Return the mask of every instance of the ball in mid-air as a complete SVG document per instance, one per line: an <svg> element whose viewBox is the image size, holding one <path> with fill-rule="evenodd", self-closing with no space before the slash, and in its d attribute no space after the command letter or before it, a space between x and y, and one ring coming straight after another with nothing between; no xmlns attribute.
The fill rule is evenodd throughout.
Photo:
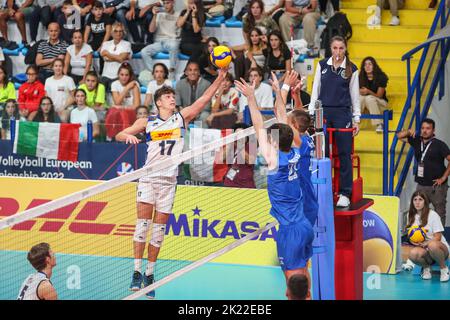
<svg viewBox="0 0 450 320"><path fill-rule="evenodd" d="M220 45L218 46L217 46L212 50L210 55L210 59L213 64L219 68L226 68L230 64L232 60L232 56L231 51L227 46Z"/></svg>

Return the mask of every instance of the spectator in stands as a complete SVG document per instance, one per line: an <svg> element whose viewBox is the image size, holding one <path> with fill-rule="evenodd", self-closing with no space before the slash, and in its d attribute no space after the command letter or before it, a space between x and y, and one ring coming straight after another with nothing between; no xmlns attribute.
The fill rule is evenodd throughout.
<svg viewBox="0 0 450 320"><path fill-rule="evenodd" d="M81 124L79 132L80 136L78 141L87 141L88 137L87 127L90 120L92 123L92 134L93 138L97 138L100 132L98 121L95 111L91 108L86 105L86 94L83 89L75 89L75 98L76 108L73 109L70 114L70 123L77 123Z"/></svg>
<svg viewBox="0 0 450 320"><path fill-rule="evenodd" d="M206 13L207 17L210 18L214 17L223 16L225 12L224 0L216 0L215 2L211 4L205 5L204 6Z"/></svg>
<svg viewBox="0 0 450 320"><path fill-rule="evenodd" d="M131 59L132 55L131 43L123 39L124 35L124 26L119 22L115 22L112 26L113 40L108 41L104 42L101 48L100 53L105 61L104 67L102 75L102 81L105 85L108 90L111 87L111 83L117 79L118 71L122 63L127 61Z"/></svg>
<svg viewBox="0 0 450 320"><path fill-rule="evenodd" d="M72 44L67 48L67 52L65 56L65 61L64 74L69 75L74 81L77 85L85 82L86 74L93 69L93 52L92 47L88 44L83 42L83 35L80 30L76 30L72 36Z"/></svg>
<svg viewBox="0 0 450 320"><path fill-rule="evenodd" d="M266 47L266 43L263 42L262 37L262 33L260 29L255 26L250 32L249 40L247 44L231 47L232 52L233 56L234 64L235 75L237 79L243 78L247 73L250 68L256 68L254 67L264 68L266 58L264 54ZM238 53L240 51L244 52L242 54Z"/></svg>
<svg viewBox="0 0 450 320"><path fill-rule="evenodd" d="M405 1L403 0L377 0L377 6L378 6L380 10L375 14L369 22L370 26L377 26L381 25L381 10L386 9L390 9L390 10L392 17L390 23L388 24L392 26L396 26L400 25L400 22L398 10L403 8L404 6Z"/></svg>
<svg viewBox="0 0 450 320"><path fill-rule="evenodd" d="M77 14L73 12L77 9L75 9L72 4L72 0L65 0L62 7L62 14L58 16L57 21L60 27L61 33L60 38L69 44L73 43L72 42L72 35L75 30L81 30L81 21L77 21L77 18L72 16Z"/></svg>
<svg viewBox="0 0 450 320"><path fill-rule="evenodd" d="M95 2L86 23L84 34L84 43L90 43L93 50L100 53L100 49L103 43L107 41L111 38L111 28L113 21L111 17L104 12L103 3L99 1L95 1ZM100 68L99 72L102 73L103 69L104 61L100 55Z"/></svg>
<svg viewBox="0 0 450 320"><path fill-rule="evenodd" d="M4 108L1 113L0 122L0 126L1 130L0 134L0 138L4 140L11 140L10 124L11 117L17 120L21 119L20 118L17 102L13 99L8 99L5 104Z"/></svg>
<svg viewBox="0 0 450 320"><path fill-rule="evenodd" d="M296 27L301 22L302 22L304 37L310 49L314 48L314 40L317 27L317 22L321 16L316 10L318 5L317 0L286 0L285 5L285 13L280 18L279 22L281 31L283 38L286 42L291 40L291 26Z"/></svg>
<svg viewBox="0 0 450 320"><path fill-rule="evenodd" d="M324 21L327 21L328 17L329 18L326 13L327 13L327 8L328 2L331 2L333 9L334 13L335 12L339 11L339 0L319 0L319 4L321 16L323 17Z"/></svg>
<svg viewBox="0 0 450 320"><path fill-rule="evenodd" d="M52 100L54 102L55 110L62 122L67 122L68 118L69 111L69 107L73 105L74 99L74 91L76 88L75 84L72 78L63 74L64 67L64 60L57 58L53 63L53 69L54 75L48 78L45 83L45 90L47 94Z"/></svg>
<svg viewBox="0 0 450 320"><path fill-rule="evenodd" d="M115 106L120 106L124 108L130 108L134 109L141 105L140 94L140 87L139 83L136 79L133 70L131 66L128 62L124 62L120 67L118 71L118 80L114 81L111 85L111 90L112 94L113 102Z"/></svg>
<svg viewBox="0 0 450 320"><path fill-rule="evenodd" d="M271 16L274 21L278 24L280 18L284 12L285 0L263 0L267 14L267 15Z"/></svg>
<svg viewBox="0 0 450 320"><path fill-rule="evenodd" d="M273 95L271 86L267 84L262 82L264 74L261 68L251 68L248 73L247 78L250 83L255 83L255 95L257 102L258 106L262 109L273 109L274 105ZM242 120L242 113L248 104L247 98L244 96L240 96L240 114L238 118L238 122Z"/></svg>
<svg viewBox="0 0 450 320"><path fill-rule="evenodd" d="M142 105L136 108L136 119L145 118L146 118L150 115L149 110L146 106Z"/></svg>
<svg viewBox="0 0 450 320"><path fill-rule="evenodd" d="M251 150L251 146L249 137L245 137L245 142L236 141L234 144L227 145L227 150L226 154L233 153L233 163L229 165L229 169L224 179L224 187L247 188L256 188L254 177L254 166L256 158L256 141L254 141L254 150ZM247 124L241 123L237 123L233 126L234 134L250 127Z"/></svg>
<svg viewBox="0 0 450 320"><path fill-rule="evenodd" d="M62 7L64 0L35 0L38 6L36 8L32 13L30 17L30 33L32 42L36 41L36 38L39 25L40 21L45 29L46 27L50 37L50 32L49 27L52 22L57 22L58 17L62 14Z"/></svg>
<svg viewBox="0 0 450 320"><path fill-rule="evenodd" d="M59 123L61 122L56 112L55 111L53 102L51 98L45 96L41 98L39 105L38 110L32 121L37 122L42 122Z"/></svg>
<svg viewBox="0 0 450 320"><path fill-rule="evenodd" d="M128 21L126 17L128 11L130 7L130 0L102 0L105 5L105 13L111 17L113 21L117 21L122 23L124 29L127 25ZM134 36L139 37L139 34L136 26L135 28L133 24L133 28L134 29L130 30L130 34L134 37ZM132 40L129 37L128 40Z"/></svg>
<svg viewBox="0 0 450 320"><path fill-rule="evenodd" d="M178 58L178 54L180 43L178 39L179 33L179 29L177 26L177 19L178 15L175 13L173 0L165 0L163 9L158 6L153 6L152 10L153 12L153 17L149 26L149 31L154 34L155 42L145 47L141 52L143 60L148 70L153 70L153 61L152 56L161 51L169 52L169 59L170 63L169 68L169 74L174 78Z"/></svg>
<svg viewBox="0 0 450 320"><path fill-rule="evenodd" d="M153 17L153 8L160 5L160 1L150 0L130 0L130 10L128 11L126 16L128 21L127 24L128 27L133 36L134 41L136 42L148 44L153 42L153 33L149 29L149 27ZM140 27L140 34L139 38L135 38L134 32L137 32L137 35L139 35L139 25Z"/></svg>
<svg viewBox="0 0 450 320"><path fill-rule="evenodd" d="M446 282L450 280L450 274L446 262L449 256L449 252L450 248L448 243L443 234L444 228L439 215L429 207L429 200L425 192L417 190L412 194L410 205L406 229L415 226L423 227L426 231L425 241L421 243L409 242L415 246L409 253L409 258L412 262L421 266L422 270L421 276L423 280L431 280L432 276L431 269L432 264L437 263L440 267L440 282Z"/></svg>
<svg viewBox="0 0 450 320"><path fill-rule="evenodd" d="M86 94L86 104L95 110L99 121L102 122L105 118L106 110L105 105L106 99L105 86L101 83L100 83L96 71L89 71L86 75L85 82L78 87L84 90Z"/></svg>
<svg viewBox="0 0 450 320"><path fill-rule="evenodd" d="M9 42L8 37L8 20L11 19L16 21L22 39L22 43L27 46L27 40L25 20L25 16L23 10L19 10L19 8L14 0L5 0L1 2L5 3L0 11L0 31L6 43L6 48Z"/></svg>
<svg viewBox="0 0 450 320"><path fill-rule="evenodd" d="M9 78L8 72L4 66L0 66L0 106L4 104L8 100L15 100L16 98L16 94L14 84Z"/></svg>
<svg viewBox="0 0 450 320"><path fill-rule="evenodd" d="M309 111L311 115L313 114L316 100L321 100L323 108L323 115L328 127L340 129L354 127L353 136L357 135L359 131L360 114L359 87L358 68L352 63L347 55L347 45L345 39L339 36L334 36L330 42L332 57L321 60L317 65L314 80L311 101L309 107ZM351 154L352 146L352 134L349 132L338 132L333 135L339 151L340 169L340 182L339 199L337 203L337 207L346 207L350 205L350 198L352 191L353 178ZM326 146L329 139L327 133L326 138ZM329 148L325 148L328 157Z"/></svg>
<svg viewBox="0 0 450 320"><path fill-rule="evenodd" d="M162 63L156 63L153 67L153 72L152 72L154 80L150 81L147 88L144 104L144 106L149 107L151 111L156 113L156 107L154 104L153 97L156 91L157 90L164 86L172 87L172 81L168 80L168 73L169 71L166 65Z"/></svg>
<svg viewBox="0 0 450 320"><path fill-rule="evenodd" d="M201 76L206 80L212 82L216 79L217 73L218 68L211 62L210 57L211 52L215 47L219 45L219 40L215 37L208 37L206 42L203 46L203 51L200 57L196 57L192 56L190 57L189 61L194 61L199 63Z"/></svg>
<svg viewBox="0 0 450 320"><path fill-rule="evenodd" d="M264 11L264 4L262 0L251 0L249 6L250 9L248 13L243 19L243 34L246 41L248 44L250 41L250 34L251 30L255 27L259 28L263 34L268 34L274 30L279 30L279 28L275 21Z"/></svg>
<svg viewBox="0 0 450 320"><path fill-rule="evenodd" d="M386 96L386 89L388 81L388 77L381 69L373 57L365 57L361 64L361 71L359 77L360 93L361 113L367 108L370 114L376 115L380 115L383 109L386 108L388 100ZM383 132L383 125L381 119L372 119L372 125L376 127L376 132L381 133Z"/></svg>
<svg viewBox="0 0 450 320"><path fill-rule="evenodd" d="M202 47L200 44L202 40L202 29L206 21L206 17L203 6L202 1L198 0L187 0L187 8L181 11L180 15L177 21L177 25L181 30L181 38L180 49L181 53L191 56L195 58L200 56L202 52Z"/></svg>
<svg viewBox="0 0 450 320"><path fill-rule="evenodd" d="M190 61L187 65L185 71L186 78L177 81L176 88L176 103L181 109L190 105L196 101L200 97L201 97L206 90L211 84L210 82L202 78L200 74L200 68L198 62ZM210 115L211 109L211 104L209 103L204 109L193 121L202 121L202 125L207 128L206 118Z"/></svg>
<svg viewBox="0 0 450 320"><path fill-rule="evenodd" d="M52 66L55 60L58 59L64 60L66 51L68 44L64 41L59 39L60 29L58 23L50 23L48 26L48 33L49 37L48 41L44 41L40 42L37 50L36 61L36 65L40 67L39 72L39 80L44 84L47 78L53 75L53 71Z"/></svg>
<svg viewBox="0 0 450 320"><path fill-rule="evenodd" d="M434 208L441 218L443 226L446 222L446 209L448 186L448 178L450 174L450 150L447 144L435 137L435 124L434 120L427 118L422 121L421 126L420 136L417 136L414 129L404 130L397 133L397 137L408 142L414 150L415 158L418 164L415 174L415 182L417 182L417 191L424 192L433 205ZM445 164L445 159L448 163L446 168Z"/></svg>
<svg viewBox="0 0 450 320"><path fill-rule="evenodd" d="M73 7L78 10L82 18L82 20L84 20L84 17L88 15L93 7L94 1L95 0L72 0ZM83 21L82 23L84 25Z"/></svg>
<svg viewBox="0 0 450 320"><path fill-rule="evenodd" d="M237 113L239 109L239 92L235 88L231 88L234 83L233 76L229 73L227 73L226 77L221 86L216 93L212 100L211 105L211 113L206 120L207 124L212 128L223 129L231 128L236 123L237 117Z"/></svg>
<svg viewBox="0 0 450 320"><path fill-rule="evenodd" d="M310 293L308 286L308 280L306 276L302 274L295 274L291 276L290 276L288 280L287 281L287 288L286 295L289 301L290 300L311 300Z"/></svg>
<svg viewBox="0 0 450 320"><path fill-rule="evenodd" d="M28 119L33 119L36 114L38 110L40 101L45 95L45 90L44 86L38 79L38 69L35 65L31 65L26 68L27 81L19 87L18 96L19 110L27 109L26 114L28 114Z"/></svg>
<svg viewBox="0 0 450 320"><path fill-rule="evenodd" d="M291 60L291 53L284 41L283 41L281 33L276 30L269 33L269 43L268 48L264 50L265 60L265 72L274 72L280 81L284 81L286 71L291 71L292 67Z"/></svg>

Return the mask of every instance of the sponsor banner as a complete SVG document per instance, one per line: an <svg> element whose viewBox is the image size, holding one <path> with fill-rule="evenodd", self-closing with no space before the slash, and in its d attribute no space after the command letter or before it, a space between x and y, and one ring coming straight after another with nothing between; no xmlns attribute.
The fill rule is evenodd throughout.
<svg viewBox="0 0 450 320"><path fill-rule="evenodd" d="M364 212L363 217L363 238L364 266L363 270L369 272L377 272L395 274L397 257L399 253L398 242L397 240L399 231L398 220L400 199L396 197L380 196L367 195L366 197L374 199L374 205Z"/></svg>
<svg viewBox="0 0 450 320"><path fill-rule="evenodd" d="M71 254L79 254L122 257L132 257L132 242L136 217L136 184L130 183L30 221L15 226L11 229L0 231L0 249L27 251L33 245L43 241L51 244L56 252ZM198 186L178 186L174 208L166 229L166 236L160 255L160 259L189 260L196 260L216 251L274 220L269 214L270 205L267 195L267 190L244 189ZM369 196L375 200L375 205L364 213L364 271L375 265L381 273L395 273L395 266L397 251L397 239L399 199L395 197ZM100 183L96 181L12 178L1 177L0 182L0 218L8 216L51 200ZM273 228L258 237L215 260L216 262L268 266L278 266L275 241L277 229Z"/></svg>
<svg viewBox="0 0 450 320"><path fill-rule="evenodd" d="M0 176L26 177L35 178L60 178L95 180L108 180L120 175L142 167L145 162L146 152L146 144L128 145L121 143L89 143L85 142L79 144L79 153L77 162L64 161L13 154L12 149L12 144L8 141L0 141Z"/></svg>

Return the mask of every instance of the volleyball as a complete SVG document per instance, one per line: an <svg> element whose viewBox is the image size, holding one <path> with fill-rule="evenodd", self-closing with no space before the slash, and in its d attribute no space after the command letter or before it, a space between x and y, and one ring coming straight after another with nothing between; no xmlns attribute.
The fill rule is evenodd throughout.
<svg viewBox="0 0 450 320"><path fill-rule="evenodd" d="M418 226L413 226L408 229L408 233L407 233L409 240L415 243L420 243L426 240L426 234L427 230Z"/></svg>
<svg viewBox="0 0 450 320"><path fill-rule="evenodd" d="M227 68L230 63L232 59L231 50L226 46L221 45L216 47L215 47L212 51L210 55L210 59L213 64L219 68Z"/></svg>

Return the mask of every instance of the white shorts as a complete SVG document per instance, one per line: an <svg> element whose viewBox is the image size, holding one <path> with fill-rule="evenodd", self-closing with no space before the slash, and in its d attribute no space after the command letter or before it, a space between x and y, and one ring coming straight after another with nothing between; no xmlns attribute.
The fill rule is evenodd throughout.
<svg viewBox="0 0 450 320"><path fill-rule="evenodd" d="M154 182L139 182L137 189L137 202L141 202L151 204L155 207L156 211L169 214L172 213L173 206L175 198L176 190L176 182L174 183L159 180Z"/></svg>

